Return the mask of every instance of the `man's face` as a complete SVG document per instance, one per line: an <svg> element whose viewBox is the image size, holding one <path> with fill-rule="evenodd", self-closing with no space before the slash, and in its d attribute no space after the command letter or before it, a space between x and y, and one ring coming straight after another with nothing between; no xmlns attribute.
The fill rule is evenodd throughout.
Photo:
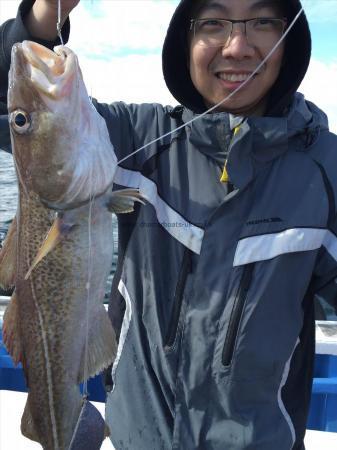
<svg viewBox="0 0 337 450"><path fill-rule="evenodd" d="M260 39L248 41L244 31L243 23L234 24L231 37L224 45L216 47L203 45L197 35L192 34L190 38L190 59L189 64L191 78L195 87L202 96L207 107L211 107L220 102L238 87L248 75L252 73L273 47L269 46L267 33L262 45L259 45ZM280 72L285 45L281 44L259 71L240 91L218 108L219 111L226 111L234 114L247 116L264 114L267 100L267 94L275 82ZM247 0L208 0L201 8L195 18L200 19L228 19L232 20L258 18L282 18L283 16L275 1Z"/></svg>

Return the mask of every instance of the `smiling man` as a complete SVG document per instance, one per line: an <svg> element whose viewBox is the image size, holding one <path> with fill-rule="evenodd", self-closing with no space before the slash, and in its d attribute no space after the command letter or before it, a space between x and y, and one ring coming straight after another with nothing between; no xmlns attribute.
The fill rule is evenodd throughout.
<svg viewBox="0 0 337 450"><path fill-rule="evenodd" d="M190 40L190 72L192 81L199 93L203 96L206 106L210 107L220 102L243 83L256 69L282 36L286 26L285 12L274 2L258 1L256 2L229 0L225 3L216 1L201 2L195 11L195 18L191 24L192 29ZM274 84L279 75L283 59L284 45L280 45L277 49L249 83L238 94L234 96L219 109L242 115L262 115L266 109L267 97L269 91Z"/></svg>
<svg viewBox="0 0 337 450"><path fill-rule="evenodd" d="M337 169L336 136L329 132L326 115L296 91L308 69L311 47L310 33L305 14L301 14L285 39L263 64L264 59L283 36L301 9L299 0L182 0L173 15L163 47L163 72L167 86L180 105L173 108L156 104L130 105L120 102L108 105L95 102L96 108L106 121L117 160L123 158L135 149L162 136L147 149L124 161L116 170L115 183L120 186L138 188L149 202L127 217L119 217L119 258L111 295L109 312L119 343L116 362L108 372L106 417L115 449L150 450L302 450L310 399L315 348L314 325L314 294L324 296L337 275ZM35 39L52 48L51 23L56 23L58 0L24 0L16 19L2 26L1 77L0 91L5 91L11 45L16 40ZM67 0L67 14L79 0ZM216 106L215 110L201 117L200 113ZM336 297L330 301L336 307Z"/></svg>

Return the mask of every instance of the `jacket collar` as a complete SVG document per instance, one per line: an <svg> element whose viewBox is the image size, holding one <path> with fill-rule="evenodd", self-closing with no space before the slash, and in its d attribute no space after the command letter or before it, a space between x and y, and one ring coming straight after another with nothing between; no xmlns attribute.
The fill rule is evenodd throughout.
<svg viewBox="0 0 337 450"><path fill-rule="evenodd" d="M230 179L237 188L244 188L257 174L262 169L270 162L290 149L290 141L292 150L305 150L307 137L319 131L329 129L326 115L310 102L306 102L302 94L296 93L291 106L284 117L236 117L224 112L209 114L187 126L190 142L200 151L222 165L227 161L227 169ZM188 109L184 109L182 118L185 123L198 116ZM233 129L239 125L239 131L233 135Z"/></svg>

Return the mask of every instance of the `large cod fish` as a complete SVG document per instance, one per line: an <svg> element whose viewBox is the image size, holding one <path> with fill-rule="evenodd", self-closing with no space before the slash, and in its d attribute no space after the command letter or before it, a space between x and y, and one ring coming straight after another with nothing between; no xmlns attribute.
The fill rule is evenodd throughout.
<svg viewBox="0 0 337 450"><path fill-rule="evenodd" d="M55 53L36 43L26 41L13 47L9 82L8 103L12 145L19 187L19 203L18 210L0 255L0 282L4 287L15 286L15 291L4 316L3 335L4 342L15 363L22 363L29 391L27 403L21 420L21 431L27 437L40 443L45 450L61 450L72 448L84 402L78 384L113 363L116 351L116 338L103 304L106 279L110 270L113 253L112 224L111 212L131 212L135 201L141 201L139 194L133 190L112 192L111 187L116 165L116 160L105 123L91 103L84 85L76 56L66 47L57 47Z"/></svg>

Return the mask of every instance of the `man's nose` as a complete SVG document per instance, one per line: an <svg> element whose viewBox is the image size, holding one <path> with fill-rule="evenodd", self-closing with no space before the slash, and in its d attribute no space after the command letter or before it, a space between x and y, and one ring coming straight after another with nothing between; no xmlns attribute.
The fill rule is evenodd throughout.
<svg viewBox="0 0 337 450"><path fill-rule="evenodd" d="M254 56L255 52L255 48L248 42L245 30L238 27L234 27L232 32L225 46L222 47L222 55L228 57L232 57L239 60L248 57Z"/></svg>

